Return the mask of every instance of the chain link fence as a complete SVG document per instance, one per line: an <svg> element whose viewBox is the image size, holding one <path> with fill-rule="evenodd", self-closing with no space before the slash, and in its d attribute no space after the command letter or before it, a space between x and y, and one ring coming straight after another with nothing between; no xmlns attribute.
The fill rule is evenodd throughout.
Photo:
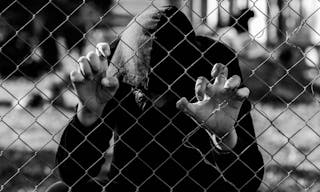
<svg viewBox="0 0 320 192"><path fill-rule="evenodd" d="M189 122L197 124L188 133L176 122L176 118L184 114L180 112L165 113L161 109L161 99L149 109L137 116L136 112L128 107L129 94L119 100L113 110L122 110L130 124L129 129L111 138L110 146L106 152L97 149L106 160L100 174L107 177L112 167L139 192L152 179L160 180L164 186L173 191L181 185L189 186L191 182L199 187L193 191L210 191L212 186L220 185L222 179L241 191L253 180L259 180L259 191L320 191L319 157L320 151L319 78L320 2L316 0L306 2L301 0L246 0L195 1L125 0L111 1L87 0L80 1L57 0L38 0L34 1L10 0L0 0L0 116L0 192L46 191L49 186L60 180L59 169L63 163L55 164L55 157L62 133L74 117L78 98L69 78L69 73L78 68L78 58L95 49L98 42L114 43L130 28L129 21L151 8L158 9L164 5L174 5L188 17L196 34L211 37L229 46L234 56L226 65L238 59L243 77L243 84L250 89L251 114L256 136L247 148L256 142L263 157L263 165L253 170L251 166L244 163L251 171L247 181L239 187L224 177L235 162L244 160L240 157L247 149L235 154L236 158L222 169L211 162L204 153L189 142L193 134L202 128L201 123ZM177 61L180 73L169 83L156 73L156 77L167 89L160 96L173 95L177 100L184 95L173 90L178 85L192 91L197 78L188 73L195 63L187 67ZM192 172L201 162L215 168L216 178L210 179L207 186L192 177ZM182 145L201 154L202 159L188 167L174 157ZM130 157L130 161L120 167L113 165L113 144L120 147ZM171 162L172 175L179 174L174 167L178 166L184 174L174 181L161 177L161 167ZM160 127L156 133L146 127L142 119L145 113L154 113ZM146 167L151 171L140 181L127 169L137 161L142 161L134 166ZM177 137L168 135L168 129L173 129L178 138L182 137L179 147L171 148L177 143L173 140L166 146L161 141L162 137ZM153 154L149 152L154 157L142 157L145 151L159 151L159 147L164 154ZM81 132L85 143L94 130L86 135ZM122 41L124 44L136 54L129 42ZM169 56L179 46L180 42L171 50L167 50ZM87 168L83 168L86 176L95 162ZM196 71L196 74L206 75L210 71ZM155 159L160 159L162 164L151 164ZM258 158L253 155L248 162L253 162ZM203 53L195 60L206 59ZM257 174L264 170L263 179ZM68 151L68 158L74 152ZM215 151L216 147L209 145ZM144 26L134 20L139 25Z"/></svg>

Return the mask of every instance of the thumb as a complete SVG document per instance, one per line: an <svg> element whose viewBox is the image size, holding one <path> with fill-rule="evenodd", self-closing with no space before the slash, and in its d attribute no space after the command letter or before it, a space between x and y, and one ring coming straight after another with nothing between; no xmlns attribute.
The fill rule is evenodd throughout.
<svg viewBox="0 0 320 192"><path fill-rule="evenodd" d="M82 74L78 71L75 71L75 70L71 72L70 75L70 79L73 84L77 84L82 83L85 79Z"/></svg>
<svg viewBox="0 0 320 192"><path fill-rule="evenodd" d="M114 77L103 77L105 78L101 79L101 82L102 86L108 89L110 90L108 91L116 91L119 87L119 83L118 78Z"/></svg>
<svg viewBox="0 0 320 192"><path fill-rule="evenodd" d="M195 110L195 105L191 103L190 104L184 96L183 98L182 98L176 103L176 107L185 113L189 115L194 117L195 116L196 108Z"/></svg>
<svg viewBox="0 0 320 192"><path fill-rule="evenodd" d="M243 87L243 88L237 90L236 95L239 100L241 100L245 99L249 97L250 91L247 87Z"/></svg>

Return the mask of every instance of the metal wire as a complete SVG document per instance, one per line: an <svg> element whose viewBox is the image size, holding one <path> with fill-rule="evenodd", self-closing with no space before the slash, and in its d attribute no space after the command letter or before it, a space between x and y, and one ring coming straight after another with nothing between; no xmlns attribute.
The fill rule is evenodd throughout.
<svg viewBox="0 0 320 192"><path fill-rule="evenodd" d="M280 0L264 1L265 7L261 6L259 1L247 0L247 10L236 15L234 11L240 1L225 0L215 1L215 5L209 9L209 1L196 1L188 0L178 1L142 0L134 2L119 0L112 2L107 10L103 10L96 1L71 2L64 0L47 0L29 4L19 0L0 2L0 65L1 80L0 85L0 129L1 139L0 146L0 191L44 191L50 185L59 179L57 171L62 162L54 165L54 157L62 132L75 114L72 106L66 106L67 101L61 104L56 104L68 93L72 99L78 98L75 92L63 65L77 64L78 56L97 45L94 33L101 32L104 37L97 40L105 40L111 43L120 37L129 26L125 27L132 18L140 27L145 27L134 17L143 13L150 8L159 9L159 4L179 4L178 10L186 13L193 25L194 31L206 30L202 35L210 36L230 46L230 50L236 56L227 66L234 60L239 59L241 69L244 73L243 84L251 89L252 113L257 137L252 139L257 143L264 157L264 166L259 169L266 169L265 177L261 182L260 191L283 191L290 185L290 191L319 191L320 185L319 176L320 165L314 157L317 153L320 142L312 140L312 144L308 145L308 136L319 139L320 132L313 122L319 115L319 64L308 56L314 49L319 54L320 35L311 20L319 14L320 1L313 1L316 5L310 15L304 12L306 4L299 0L289 0L279 3ZM216 145L223 145L222 141L229 133L211 143L212 150L205 154L190 142L190 138L201 129L205 129L207 121L221 111L228 115L224 110L230 101L227 99L217 104L220 108L214 109L205 121L198 122L195 117L190 116L197 126L186 135L173 121L183 112L170 116L159 109L155 104L169 92L178 98L182 97L171 88L183 77L196 81L187 71L201 59L213 65L204 55L214 44L205 51L201 51L191 42L185 38L185 41L203 55L190 66L186 67L169 54L172 50L167 50L168 55L152 68L157 69L165 59L172 59L185 71L169 84L158 74L154 74L157 79L169 88L154 101L143 94L152 105L146 107L141 115L136 117L127 109L124 103L131 93L119 100L115 109L111 109L108 115L118 108L136 121L115 140L111 147L121 142L137 155L121 168L113 166L125 178L138 189L154 176L168 187L175 188L187 177L205 192L221 178L239 191L243 189L238 187L223 176L235 162L231 163L224 171L206 158L211 152L223 153ZM156 172L170 159L187 173L196 168L200 162L187 169L171 156L182 146L192 149L200 155L203 162L217 170L219 177L208 186L203 186L187 174L172 186L165 182ZM154 173L138 185L125 175L123 170L135 160L139 160ZM137 151L127 143L122 142L122 138L135 126L143 127L146 134L153 138ZM159 165L152 167L138 155L153 143L158 144L169 156ZM171 152L156 139L170 126L183 135L182 144ZM155 135L139 121L151 108L168 121ZM266 25L254 33L238 22L251 12L264 18ZM297 43L297 38L306 29L318 37L316 42ZM56 94L41 85L45 82L52 86L53 82L47 80L53 77L59 81L59 90ZM34 145L36 139L26 135L38 132L47 137L39 146ZM257 176L256 172L239 157L255 143L251 143L240 155L231 150L227 153L236 155L238 160ZM296 127L285 127L278 122L290 117L293 122L302 122ZM146 42L135 50L126 42L119 40L133 51L133 55L127 61L139 56L138 51L144 47ZM238 26L249 40L243 40L240 32L229 41L228 34L233 33ZM71 35L67 33L77 33L82 34L71 44L61 42L61 38L67 42ZM42 119L57 115L62 121L56 125L50 125L51 121ZM92 129L87 135L79 132L85 139L74 150L69 152L69 156L80 147L96 129ZM91 17L94 21L84 21L88 15L82 15L88 10L99 14ZM55 16L63 18L55 27L50 26L51 19ZM88 143L101 153L101 158L110 155L110 151L100 151L92 142ZM27 91L18 92L25 89L18 84L21 80L32 86ZM34 93L41 96L39 104L32 104ZM109 63L118 69L118 73L129 72L114 63ZM132 12L135 3L139 3L145 7ZM307 115L299 107L306 109L311 106L315 107ZM291 163L285 164L287 156L296 155ZM46 12L49 7L60 14L56 16ZM241 47L232 47L235 39L241 41ZM264 52L259 55L250 56L250 50ZM49 41L55 42L50 45L58 47L46 51ZM222 13L228 14L230 23L226 24ZM289 24L295 16L300 19L295 25ZM53 61L48 54L53 50L57 52ZM289 50L289 57L281 61L281 57ZM301 135L305 135L305 142L295 139ZM267 39L264 43L258 40L266 34ZM216 20L216 25L209 22L213 16ZM86 173L94 164L87 169L77 163ZM137 78L137 74L127 74L133 79ZM135 86L133 92L139 92L140 86ZM276 33L277 40L271 39L272 33ZM235 124L246 132L244 127L239 126L240 119ZM155 38L154 43L165 49ZM272 136L279 138L279 142L272 140ZM104 118L99 117L101 124L108 125L103 122ZM31 18L22 24L19 20ZM178 27L172 26L185 37ZM307 62L313 63L314 67L307 66ZM147 73L138 78L148 78ZM119 19L120 23L115 23L112 19ZM179 42L173 49L174 50L183 42ZM31 119L31 123L26 123L26 119ZM196 101L195 96L189 101ZM312 72L311 78L306 74ZM248 184L254 177L247 180ZM72 10L66 10L69 5ZM13 87L9 84L15 82ZM88 175L83 175L79 180ZM39 60L33 58L38 56Z"/></svg>

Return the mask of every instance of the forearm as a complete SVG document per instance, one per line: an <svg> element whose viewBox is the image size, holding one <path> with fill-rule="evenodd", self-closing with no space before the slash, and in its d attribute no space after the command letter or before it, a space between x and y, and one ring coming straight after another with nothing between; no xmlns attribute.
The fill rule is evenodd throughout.
<svg viewBox="0 0 320 192"><path fill-rule="evenodd" d="M231 183L238 189L242 189L239 191L256 191L260 185L261 181L262 181L264 172L262 156L258 148L251 117L249 113L250 109L250 106L247 102L247 105L243 107L240 117L242 117L238 124L235 128L237 136L237 141L235 146L229 151L222 150L224 151L217 150L216 157L216 163L221 171L222 171L223 175L227 182Z"/></svg>
<svg viewBox="0 0 320 192"><path fill-rule="evenodd" d="M231 152L227 153L219 151L216 155L216 163L219 168L222 172L223 175L227 182L232 184L237 189L242 189L239 191L256 191L259 187L263 178L264 170L262 157L255 142L249 143L243 141L239 137L237 144Z"/></svg>
<svg viewBox="0 0 320 192"><path fill-rule="evenodd" d="M90 126L83 126L76 115L66 128L62 136L59 147L57 152L56 159L60 174L61 177L64 182L69 185L76 185L80 183L85 183L93 177L97 176L100 171L101 167L104 162L104 152L108 149L109 145L109 141L112 136L112 131L109 127L105 125L103 121L99 119Z"/></svg>

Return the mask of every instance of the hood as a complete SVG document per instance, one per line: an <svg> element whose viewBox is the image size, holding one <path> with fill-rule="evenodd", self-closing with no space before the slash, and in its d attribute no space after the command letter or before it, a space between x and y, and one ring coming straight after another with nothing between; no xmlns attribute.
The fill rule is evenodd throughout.
<svg viewBox="0 0 320 192"><path fill-rule="evenodd" d="M185 15L175 7L171 6L168 6L157 9L159 8L150 7L131 21L121 35L118 41L113 43L113 55L110 63L116 66L123 82L127 83L135 87L141 87L148 88L149 75L151 71L168 57L179 62L182 66L190 64L185 62L189 61L187 57L183 56L181 50L188 52L195 38L195 34L191 24ZM170 68L171 63L167 63L166 67Z"/></svg>
<svg viewBox="0 0 320 192"><path fill-rule="evenodd" d="M190 97L194 94L193 86L196 78L200 76L204 76L210 79L210 71L215 63L222 63L228 65L229 71L229 76L236 74L241 76L238 60L233 51L225 45L211 38L202 36L196 36L190 21L180 10L173 6L166 6L161 8L150 7L142 13L132 19L118 40L111 45L112 57L110 63L116 66L121 77L120 81L130 85L135 88L155 93L162 93L170 89L176 95Z"/></svg>

